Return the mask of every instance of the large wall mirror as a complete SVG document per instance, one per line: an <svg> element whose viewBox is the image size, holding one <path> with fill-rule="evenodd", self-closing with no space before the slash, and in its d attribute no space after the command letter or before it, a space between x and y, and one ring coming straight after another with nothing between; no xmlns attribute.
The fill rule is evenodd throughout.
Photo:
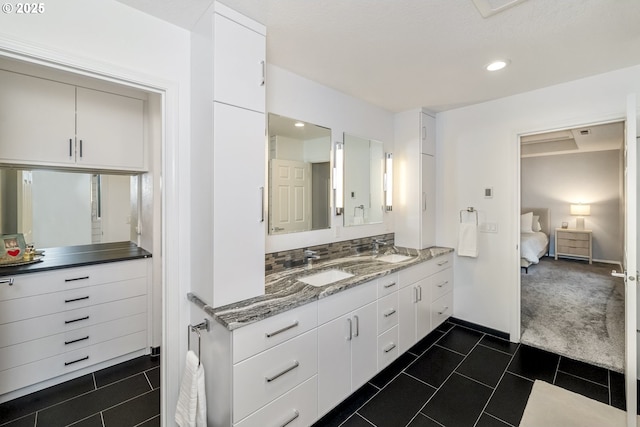
<svg viewBox="0 0 640 427"><path fill-rule="evenodd" d="M0 169L0 234L23 233L27 243L33 243L38 248L45 248L124 241L130 241L135 234L138 207L137 186L137 178L126 175L105 175L45 170L32 170Z"/></svg>
<svg viewBox="0 0 640 427"><path fill-rule="evenodd" d="M359 137L345 133L344 140L344 226L351 226L378 223L382 222L385 208L383 183L385 166L384 155L384 147L382 142Z"/></svg>
<svg viewBox="0 0 640 427"><path fill-rule="evenodd" d="M330 165L331 141L331 129L270 113L268 117L268 143L269 195L268 206L269 234L273 235L330 228L331 224L330 209L331 170Z"/></svg>

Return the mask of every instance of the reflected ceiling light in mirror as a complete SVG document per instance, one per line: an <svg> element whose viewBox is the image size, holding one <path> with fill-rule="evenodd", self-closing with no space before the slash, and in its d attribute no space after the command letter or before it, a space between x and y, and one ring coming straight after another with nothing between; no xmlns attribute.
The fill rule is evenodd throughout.
<svg viewBox="0 0 640 427"><path fill-rule="evenodd" d="M392 153L385 153L385 169L384 180L385 202L385 207L386 211L392 211L393 199L393 157Z"/></svg>
<svg viewBox="0 0 640 427"><path fill-rule="evenodd" d="M485 66L486 71L496 71L500 70L504 68L508 65L510 61L506 59L502 60L503 59L499 60L493 61Z"/></svg>
<svg viewBox="0 0 640 427"><path fill-rule="evenodd" d="M335 203L336 215L341 215L344 209L343 186L344 176L344 147L343 143L336 142L335 147L335 154L333 176L333 188L335 192Z"/></svg>
<svg viewBox="0 0 640 427"><path fill-rule="evenodd" d="M300 128L305 126L305 123L301 122L297 122L293 125L296 127L299 127Z"/></svg>

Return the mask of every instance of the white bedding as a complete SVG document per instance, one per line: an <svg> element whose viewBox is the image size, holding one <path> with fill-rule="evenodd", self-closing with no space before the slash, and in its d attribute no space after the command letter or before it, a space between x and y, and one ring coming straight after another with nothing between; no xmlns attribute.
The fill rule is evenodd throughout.
<svg viewBox="0 0 640 427"><path fill-rule="evenodd" d="M539 256L545 253L549 242L548 236L542 232L535 232L533 233L521 233L521 257L532 263L537 264L539 261Z"/></svg>

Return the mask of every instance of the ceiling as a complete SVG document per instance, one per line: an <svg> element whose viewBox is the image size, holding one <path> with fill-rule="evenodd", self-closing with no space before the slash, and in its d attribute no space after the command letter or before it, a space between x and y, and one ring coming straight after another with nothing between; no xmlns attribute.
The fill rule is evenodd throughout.
<svg viewBox="0 0 640 427"><path fill-rule="evenodd" d="M640 64L640 0L519 0L485 19L473 0L221 0L225 4L267 26L267 61L275 65L393 112L422 107L437 112L507 96L634 65ZM126 4L187 29L191 28L212 2L208 0L118 0ZM483 67L496 58L506 58L511 62L507 68L490 74ZM497 9L514 0L474 0Z"/></svg>

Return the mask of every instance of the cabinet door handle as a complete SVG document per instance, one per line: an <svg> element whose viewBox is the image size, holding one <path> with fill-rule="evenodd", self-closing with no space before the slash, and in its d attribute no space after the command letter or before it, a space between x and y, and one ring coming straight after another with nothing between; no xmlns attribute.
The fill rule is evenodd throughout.
<svg viewBox="0 0 640 427"><path fill-rule="evenodd" d="M418 303L419 299L418 294L418 288L416 287L414 287L414 294L415 300L414 298L414 303Z"/></svg>
<svg viewBox="0 0 640 427"><path fill-rule="evenodd" d="M441 288L448 284L448 281L445 281L437 285L437 287Z"/></svg>
<svg viewBox="0 0 640 427"><path fill-rule="evenodd" d="M2 279L0 280L0 284L9 284L7 285L12 286L14 283L14 278L10 278L8 279Z"/></svg>
<svg viewBox="0 0 640 427"><path fill-rule="evenodd" d="M442 266L448 263L448 260L444 260L446 261L442 261L436 264L439 266Z"/></svg>
<svg viewBox="0 0 640 427"><path fill-rule="evenodd" d="M419 301L422 301L422 288L420 284L418 287L419 293L418 291L419 295Z"/></svg>
<svg viewBox="0 0 640 427"><path fill-rule="evenodd" d="M264 195L265 191L264 192L264 187L259 187L260 189L260 220L259 222L263 223L265 219L264 212L264 203L265 199Z"/></svg>
<svg viewBox="0 0 640 427"><path fill-rule="evenodd" d="M72 139L69 139L69 157L72 157L73 155L73 146Z"/></svg>
<svg viewBox="0 0 640 427"><path fill-rule="evenodd" d="M82 277L73 278L69 279L65 279L65 281L66 283L76 281L82 280L86 280L89 279L89 276L84 276Z"/></svg>
<svg viewBox="0 0 640 427"><path fill-rule="evenodd" d="M293 412L294 412L293 416L286 421L282 424L281 423L280 427L285 427L299 417L299 413L298 411L294 409Z"/></svg>
<svg viewBox="0 0 640 427"><path fill-rule="evenodd" d="M86 317L83 317L71 320L68 320L63 323L68 324L74 323L79 321L88 320L89 318L89 316L84 316Z"/></svg>
<svg viewBox="0 0 640 427"><path fill-rule="evenodd" d="M427 197L426 192L424 192L422 193L423 199L423 209L421 210L426 211L427 209Z"/></svg>
<svg viewBox="0 0 640 427"><path fill-rule="evenodd" d="M299 366L299 362L295 360L294 360L292 365L277 374L274 375L270 377L265 377L265 378L267 382L271 382L275 380L285 374L291 371Z"/></svg>
<svg viewBox="0 0 640 427"><path fill-rule="evenodd" d="M85 357L69 362L65 362L64 365L67 366L89 359L89 356L85 356Z"/></svg>
<svg viewBox="0 0 640 427"><path fill-rule="evenodd" d="M422 139L425 140L426 140L426 128L424 125L422 128Z"/></svg>
<svg viewBox="0 0 640 427"><path fill-rule="evenodd" d="M352 324L352 320L349 318L346 320L348 321L349 329L349 333L347 338L345 338L349 341L352 340L353 334Z"/></svg>
<svg viewBox="0 0 640 427"><path fill-rule="evenodd" d="M388 284L386 284L385 283L384 288L387 289L392 287L396 285L396 282L392 282Z"/></svg>
<svg viewBox="0 0 640 427"><path fill-rule="evenodd" d="M448 311L449 307L447 306L445 306L442 311L440 311L439 310L438 315L441 315Z"/></svg>
<svg viewBox="0 0 640 427"><path fill-rule="evenodd" d="M354 316L355 324L355 331L354 336L357 337L359 336L359 318L356 314L356 316Z"/></svg>
<svg viewBox="0 0 640 427"><path fill-rule="evenodd" d="M396 313L396 310L395 309L391 309L382 315L384 315L384 317L389 317Z"/></svg>
<svg viewBox="0 0 640 427"><path fill-rule="evenodd" d="M89 296L85 296L83 297L76 298L70 299L66 299L65 302L66 303L74 302L84 300L88 300L89 298Z"/></svg>
<svg viewBox="0 0 640 427"><path fill-rule="evenodd" d="M280 329L273 332L267 333L265 334L267 338L270 338L274 336L284 332L288 330L298 326L300 322L296 321L293 324L286 326Z"/></svg>
<svg viewBox="0 0 640 427"><path fill-rule="evenodd" d="M266 81L266 69L265 65L266 65L264 60L262 60L261 63L261 81L260 86L264 86Z"/></svg>
<svg viewBox="0 0 640 427"><path fill-rule="evenodd" d="M393 343L391 343L388 347L384 349L385 354L386 353L389 353L391 351L395 348L396 348L396 345Z"/></svg>
<svg viewBox="0 0 640 427"><path fill-rule="evenodd" d="M78 342L86 340L90 339L89 338L89 336L86 336L78 339L67 341L65 341L65 345L67 345Z"/></svg>
<svg viewBox="0 0 640 427"><path fill-rule="evenodd" d="M83 140L80 140L80 144L79 148L80 158L84 157L83 156Z"/></svg>

